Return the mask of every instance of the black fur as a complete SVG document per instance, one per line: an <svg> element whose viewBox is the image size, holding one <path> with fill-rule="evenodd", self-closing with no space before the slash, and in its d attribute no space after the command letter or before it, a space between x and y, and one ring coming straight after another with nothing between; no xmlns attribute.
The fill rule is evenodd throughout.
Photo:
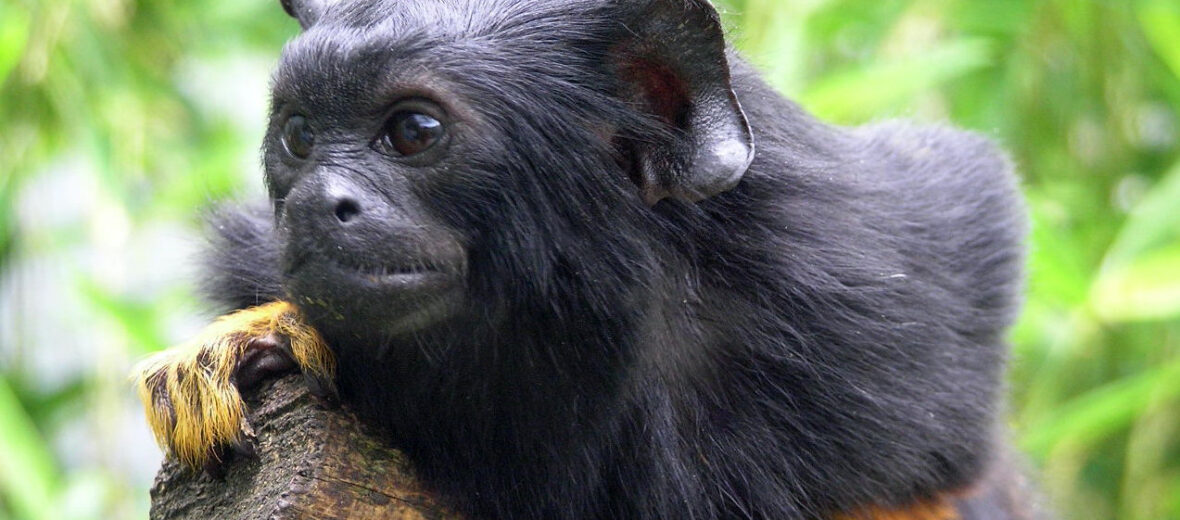
<svg viewBox="0 0 1180 520"><path fill-rule="evenodd" d="M279 270L280 247L273 232L273 211L263 204L250 207L221 207L206 216L210 238L209 250L203 261L203 271L208 275L202 277L200 289L207 299L221 307L220 312L246 308L281 299L283 295Z"/></svg>
<svg viewBox="0 0 1180 520"><path fill-rule="evenodd" d="M603 0L352 0L319 9L307 32L288 46L275 81L275 128L268 139L267 170L277 216L227 213L215 220L220 237L211 260L210 291L226 305L243 306L284 296L302 304L338 354L341 395L367 419L386 428L431 484L477 518L631 519L816 518L870 504L899 505L982 483L1002 449L996 445L1005 333L1018 311L1025 217L1008 161L989 141L964 131L891 122L850 129L821 124L773 91L735 56L729 56L733 88L751 127L758 154L737 187L693 204L672 196L649 207L636 185L634 149L664 144L675 132L621 93L620 76L609 63L629 18L628 3ZM394 208L389 226L426 219L413 247L426 252L438 241L462 245L463 298L445 319L406 331L385 329L380 298L295 269L291 256L326 254L335 239L292 209L312 205L299 191L323 175L338 175L379 195ZM430 167L390 163L368 153L369 138L386 116L383 108L406 76L418 78L415 88L446 97L465 115L445 158ZM279 157L277 136L291 105L317 122L322 156L295 166ZM964 505L964 514L1003 518L1003 509L977 501ZM379 234L363 243L384 249L404 235ZM696 0L662 0L691 7Z"/></svg>

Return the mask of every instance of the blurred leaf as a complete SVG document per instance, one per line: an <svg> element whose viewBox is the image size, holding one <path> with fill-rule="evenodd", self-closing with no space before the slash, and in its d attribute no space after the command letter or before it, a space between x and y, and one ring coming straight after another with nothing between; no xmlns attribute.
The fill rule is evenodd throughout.
<svg viewBox="0 0 1180 520"><path fill-rule="evenodd" d="M1032 218L1032 244L1028 261L1031 278L1029 289L1042 299L1059 305L1070 306L1080 305L1086 302L1093 268L1082 261L1080 253L1088 247L1070 229L1066 229L1052 216L1061 211L1059 202L1046 197L1029 195Z"/></svg>
<svg viewBox="0 0 1180 520"><path fill-rule="evenodd" d="M1173 246L1150 253L1126 265L1104 272L1095 284L1091 297L1091 305L1097 315L1108 322L1160 319L1180 316L1180 242Z"/></svg>
<svg viewBox="0 0 1180 520"><path fill-rule="evenodd" d="M1152 319L1175 316L1180 310L1180 213L1180 162L1171 170L1143 199L1132 211L1106 255L1101 269L1091 291L1089 305L1102 318L1113 321Z"/></svg>
<svg viewBox="0 0 1180 520"><path fill-rule="evenodd" d="M57 388L45 389L43 385L36 385L35 381L25 381L15 378L10 379L10 385L18 392L26 406L30 417L36 424L47 424L54 420L55 415L76 413L78 409L84 406L88 393L94 391L94 381L86 376L69 381ZM21 391L30 386L35 389L35 393Z"/></svg>
<svg viewBox="0 0 1180 520"><path fill-rule="evenodd" d="M1167 496L1171 498L1168 501L1170 510L1176 512L1180 512L1180 478L1173 479L1173 483L1169 488L1169 492Z"/></svg>
<svg viewBox="0 0 1180 520"><path fill-rule="evenodd" d="M124 332L132 341L132 352L139 354L157 351L167 347L166 337L160 329L163 320L160 315L160 306L154 302L147 303L130 301L119 297L99 285L89 278L82 278L77 284L83 294L96 310L101 311L121 326Z"/></svg>
<svg viewBox="0 0 1180 520"><path fill-rule="evenodd" d="M806 77L804 73L809 47L807 36L807 26L814 12L832 0L806 0L790 2L782 2L778 0L733 0L719 3L722 12L728 13L727 20L735 24L735 31L731 31L731 38L757 65L766 81L782 92L794 93L800 90Z"/></svg>
<svg viewBox="0 0 1180 520"><path fill-rule="evenodd" d="M102 518L110 516L109 512L104 510L109 507L111 498L117 491L117 484L109 474L100 471L90 470L84 470L71 473L65 481L60 503L60 508L65 518Z"/></svg>
<svg viewBox="0 0 1180 520"><path fill-rule="evenodd" d="M1180 240L1180 180L1180 162L1177 162L1168 172L1143 198L1130 213L1115 242L1108 250L1104 263L1108 265L1117 265L1129 261L1151 249Z"/></svg>
<svg viewBox="0 0 1180 520"><path fill-rule="evenodd" d="M921 53L889 61L879 61L863 68L839 72L817 81L802 96L802 103L819 116L846 122L861 122L903 104L918 93L985 67L991 63L991 43L985 39L959 39Z"/></svg>
<svg viewBox="0 0 1180 520"><path fill-rule="evenodd" d="M1180 360L1106 385L1086 393L1061 406L1052 413L1024 429L1025 434L1020 443L1023 448L1036 457L1043 458L1056 446L1063 443L1070 445L1090 445L1119 430L1127 428L1152 403L1180 395Z"/></svg>
<svg viewBox="0 0 1180 520"><path fill-rule="evenodd" d="M962 30L978 34L993 34L1009 38L1019 36L1018 32L1028 23L1034 11L1038 7L1036 2L1030 2L1026 0L989 0L985 2L972 1L956 2L949 2L951 9L948 13L951 23Z"/></svg>
<svg viewBox="0 0 1180 520"><path fill-rule="evenodd" d="M57 483L54 461L47 446L5 378L0 378L0 462L0 494L19 517L31 520L57 520L53 498Z"/></svg>
<svg viewBox="0 0 1180 520"><path fill-rule="evenodd" d="M19 62L24 51L29 35L29 27L31 19L29 13L19 6L8 2L0 2L0 87L4 84L8 75Z"/></svg>
<svg viewBox="0 0 1180 520"><path fill-rule="evenodd" d="M1149 41L1155 50L1176 76L1180 80L1180 4L1172 0L1143 0L1137 7L1138 18Z"/></svg>

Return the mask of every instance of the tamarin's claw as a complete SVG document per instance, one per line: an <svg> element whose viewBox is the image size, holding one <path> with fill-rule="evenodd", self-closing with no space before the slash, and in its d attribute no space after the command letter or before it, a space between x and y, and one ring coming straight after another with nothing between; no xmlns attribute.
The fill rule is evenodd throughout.
<svg viewBox="0 0 1180 520"><path fill-rule="evenodd" d="M148 422L157 440L166 451L188 466L219 475L220 465L230 454L249 455L253 453L252 433L246 419L240 390L249 389L268 377L301 369L316 394L329 397L333 395L334 358L319 334L304 322L297 309L288 302L276 302L222 316L192 341L157 354L136 367L135 376L139 394L144 404Z"/></svg>

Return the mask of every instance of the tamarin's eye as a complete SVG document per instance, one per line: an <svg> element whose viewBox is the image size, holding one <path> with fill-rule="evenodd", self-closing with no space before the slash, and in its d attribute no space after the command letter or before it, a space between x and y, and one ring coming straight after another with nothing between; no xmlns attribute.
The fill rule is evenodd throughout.
<svg viewBox="0 0 1180 520"><path fill-rule="evenodd" d="M440 141L444 135L445 129L443 123L429 115L418 112L402 111L394 114L386 124L382 138L381 143L388 153L399 156L407 157L421 153L429 149Z"/></svg>
<svg viewBox="0 0 1180 520"><path fill-rule="evenodd" d="M284 125L281 139L285 149L292 156L301 159L306 159L310 154L315 142L315 136L303 115L293 115L287 119Z"/></svg>

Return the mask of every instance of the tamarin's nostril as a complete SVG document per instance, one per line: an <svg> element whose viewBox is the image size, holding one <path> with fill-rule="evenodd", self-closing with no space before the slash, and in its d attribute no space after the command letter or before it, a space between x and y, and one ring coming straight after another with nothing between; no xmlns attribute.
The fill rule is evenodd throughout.
<svg viewBox="0 0 1180 520"><path fill-rule="evenodd" d="M361 213L361 209L359 205L354 199L349 198L345 198L338 201L335 210L335 217L342 223L347 223L353 219Z"/></svg>

